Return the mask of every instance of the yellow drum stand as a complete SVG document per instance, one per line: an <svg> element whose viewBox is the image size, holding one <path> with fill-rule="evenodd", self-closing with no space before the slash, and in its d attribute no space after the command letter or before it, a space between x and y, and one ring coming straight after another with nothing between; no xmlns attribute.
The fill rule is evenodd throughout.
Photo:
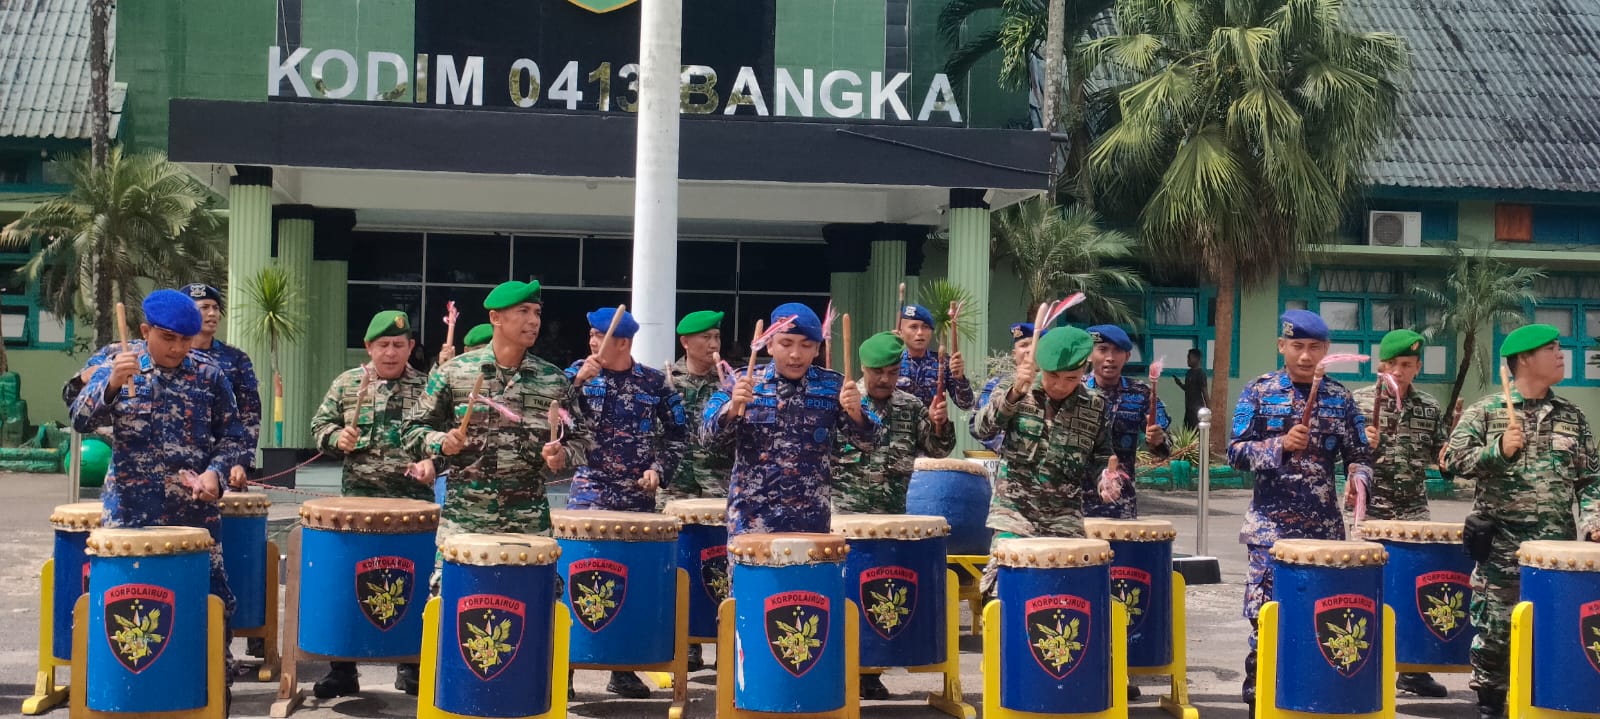
<svg viewBox="0 0 1600 719"><path fill-rule="evenodd" d="M55 600L81 596L83 589L76 585L65 585L57 593L56 577L58 564L62 569L64 578L76 580L81 573L75 570L77 563L87 567L86 542L90 531L101 526L102 502L94 501L56 506L49 519L55 530L54 556L43 565L40 575L39 663L33 695L22 703L22 713L26 715L40 714L62 703L68 696L68 687L56 684L56 668L72 664L71 616L77 600L65 601L58 608ZM57 642L64 643L64 656L57 656Z"/></svg>

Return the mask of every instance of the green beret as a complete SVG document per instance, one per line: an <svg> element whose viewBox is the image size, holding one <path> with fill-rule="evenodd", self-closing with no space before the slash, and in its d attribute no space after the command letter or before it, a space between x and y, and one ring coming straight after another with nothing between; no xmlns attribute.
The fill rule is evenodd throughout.
<svg viewBox="0 0 1600 719"><path fill-rule="evenodd" d="M1078 369L1086 363L1093 349L1094 343L1090 335L1081 329L1069 326L1053 328L1040 339L1036 349L1036 356L1039 369L1046 371L1066 371Z"/></svg>
<svg viewBox="0 0 1600 719"><path fill-rule="evenodd" d="M1420 356L1425 338L1420 334L1411 330L1401 329L1389 332L1381 339L1378 353L1380 361L1387 361L1404 356Z"/></svg>
<svg viewBox="0 0 1600 719"><path fill-rule="evenodd" d="M412 332L411 325L408 316L405 312L391 310L377 313L370 322L364 336L364 341L369 342L388 336L410 336Z"/></svg>
<svg viewBox="0 0 1600 719"><path fill-rule="evenodd" d="M464 346L469 347L488 344L492 338L493 332L493 326L487 323L483 323L475 326L466 333L463 340Z"/></svg>
<svg viewBox="0 0 1600 719"><path fill-rule="evenodd" d="M676 328L676 334L681 335L691 335L719 328L724 316L723 312L703 310L690 313L682 318Z"/></svg>
<svg viewBox="0 0 1600 719"><path fill-rule="evenodd" d="M483 307L488 310L504 310L525 302L542 303L540 292L540 283L536 280L526 283L515 281L509 281L496 286L488 295L484 301Z"/></svg>
<svg viewBox="0 0 1600 719"><path fill-rule="evenodd" d="M1502 343L1500 350L1500 357L1508 357L1535 350L1559 338L1560 332L1556 327L1546 324L1529 324L1521 327L1508 334Z"/></svg>
<svg viewBox="0 0 1600 719"><path fill-rule="evenodd" d="M903 340L893 331L884 331L871 336L860 345L859 356L862 367L867 368L877 369L900 364L905 347Z"/></svg>

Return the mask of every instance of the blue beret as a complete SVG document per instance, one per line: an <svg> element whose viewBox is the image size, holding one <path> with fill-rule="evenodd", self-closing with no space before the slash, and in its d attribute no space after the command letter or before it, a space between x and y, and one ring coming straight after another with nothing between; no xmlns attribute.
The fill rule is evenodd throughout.
<svg viewBox="0 0 1600 719"><path fill-rule="evenodd" d="M1294 309L1285 312L1280 316L1281 324L1280 338L1285 339L1308 339L1322 341L1329 341L1329 329L1321 317L1315 313L1305 310Z"/></svg>
<svg viewBox="0 0 1600 719"><path fill-rule="evenodd" d="M586 314L588 322L592 328L602 333L608 330L617 310L613 307L605 307ZM625 339L632 339L639 330L639 325L629 312L624 311L613 332L614 337Z"/></svg>
<svg viewBox="0 0 1600 719"><path fill-rule="evenodd" d="M183 292L171 289L161 289L153 292L144 299L142 307L146 322L152 326L173 332L185 336L194 336L200 332L202 321L200 313L193 299Z"/></svg>
<svg viewBox="0 0 1600 719"><path fill-rule="evenodd" d="M219 310L223 310L223 299L219 290L212 286L201 283L192 283L185 286L183 290L187 295L197 303L202 300L210 299L216 302Z"/></svg>
<svg viewBox="0 0 1600 719"><path fill-rule="evenodd" d="M921 321L927 324L931 327L935 325L933 317L931 313L927 308L920 305L904 305L900 314L901 318Z"/></svg>
<svg viewBox="0 0 1600 719"><path fill-rule="evenodd" d="M1012 324L1010 328L1013 344L1019 343L1023 340L1032 338L1034 333L1034 323L1026 322Z"/></svg>
<svg viewBox="0 0 1600 719"><path fill-rule="evenodd" d="M820 342L823 340L821 322L815 312L806 305L799 303L786 303L774 309L768 322L774 324L786 317L791 316L796 316L794 324L785 334L799 334L809 340Z"/></svg>
<svg viewBox="0 0 1600 719"><path fill-rule="evenodd" d="M1117 326L1104 324L1089 327L1086 330L1095 344L1104 343L1111 344L1121 351L1129 352L1134 347L1131 339L1123 329Z"/></svg>

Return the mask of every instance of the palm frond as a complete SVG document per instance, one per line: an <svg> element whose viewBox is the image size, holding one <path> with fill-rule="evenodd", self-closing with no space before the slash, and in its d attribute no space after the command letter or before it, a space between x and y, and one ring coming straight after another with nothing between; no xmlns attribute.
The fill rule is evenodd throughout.
<svg viewBox="0 0 1600 719"><path fill-rule="evenodd" d="M304 335L306 318L298 308L301 292L282 268L268 266L246 280L244 291L245 306L251 309L251 321L246 324L245 330L247 334L260 341L265 341L275 348L284 342L297 340Z"/></svg>
<svg viewBox="0 0 1600 719"><path fill-rule="evenodd" d="M948 310L952 303L960 305L962 310L956 321L956 331L960 338L972 341L976 336L976 326L973 319L978 311L979 303L971 293L959 285L942 278L929 282L922 283L919 290L919 298L922 304L932 312L935 318L935 336L941 338L948 337L950 326Z"/></svg>

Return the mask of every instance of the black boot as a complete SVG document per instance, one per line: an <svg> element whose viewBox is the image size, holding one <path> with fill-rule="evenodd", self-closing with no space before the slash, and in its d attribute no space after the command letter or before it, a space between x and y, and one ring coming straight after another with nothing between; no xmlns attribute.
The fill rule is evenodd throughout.
<svg viewBox="0 0 1600 719"><path fill-rule="evenodd" d="M700 671L706 668L706 664L703 660L702 651L702 645L698 644L692 644L688 646L686 655L687 665L687 671L692 672Z"/></svg>
<svg viewBox="0 0 1600 719"><path fill-rule="evenodd" d="M1477 692L1478 698L1478 719L1502 719L1505 711L1506 694L1505 690L1485 689L1479 688Z"/></svg>
<svg viewBox="0 0 1600 719"><path fill-rule="evenodd" d="M1242 683L1241 694L1242 700L1247 706L1247 713L1250 718L1254 719L1255 712L1257 666L1257 652L1251 649L1246 655L1244 671L1244 678Z"/></svg>
<svg viewBox="0 0 1600 719"><path fill-rule="evenodd" d="M352 662L332 662L330 666L330 671L313 685L313 695L320 699L326 699L357 694L360 689L356 664Z"/></svg>
<svg viewBox="0 0 1600 719"><path fill-rule="evenodd" d="M649 698L650 689L632 672L613 672L607 686L607 691L624 698L637 699Z"/></svg>
<svg viewBox="0 0 1600 719"><path fill-rule="evenodd" d="M881 680L881 674L863 674L859 676L860 698L864 700L887 700L891 694Z"/></svg>
<svg viewBox="0 0 1600 719"><path fill-rule="evenodd" d="M1448 690L1434 679L1427 673L1400 673L1397 679L1397 689L1424 697L1439 698L1448 697Z"/></svg>
<svg viewBox="0 0 1600 719"><path fill-rule="evenodd" d="M419 664L399 664L396 669L396 675L395 688L409 695L414 696L418 694L420 681L419 672Z"/></svg>
<svg viewBox="0 0 1600 719"><path fill-rule="evenodd" d="M247 639L247 655L253 657L260 658L264 658L265 654L265 639L257 637L252 637Z"/></svg>
<svg viewBox="0 0 1600 719"><path fill-rule="evenodd" d="M1127 685L1127 700L1131 702L1141 697L1142 693L1138 685L1137 685L1131 683Z"/></svg>

